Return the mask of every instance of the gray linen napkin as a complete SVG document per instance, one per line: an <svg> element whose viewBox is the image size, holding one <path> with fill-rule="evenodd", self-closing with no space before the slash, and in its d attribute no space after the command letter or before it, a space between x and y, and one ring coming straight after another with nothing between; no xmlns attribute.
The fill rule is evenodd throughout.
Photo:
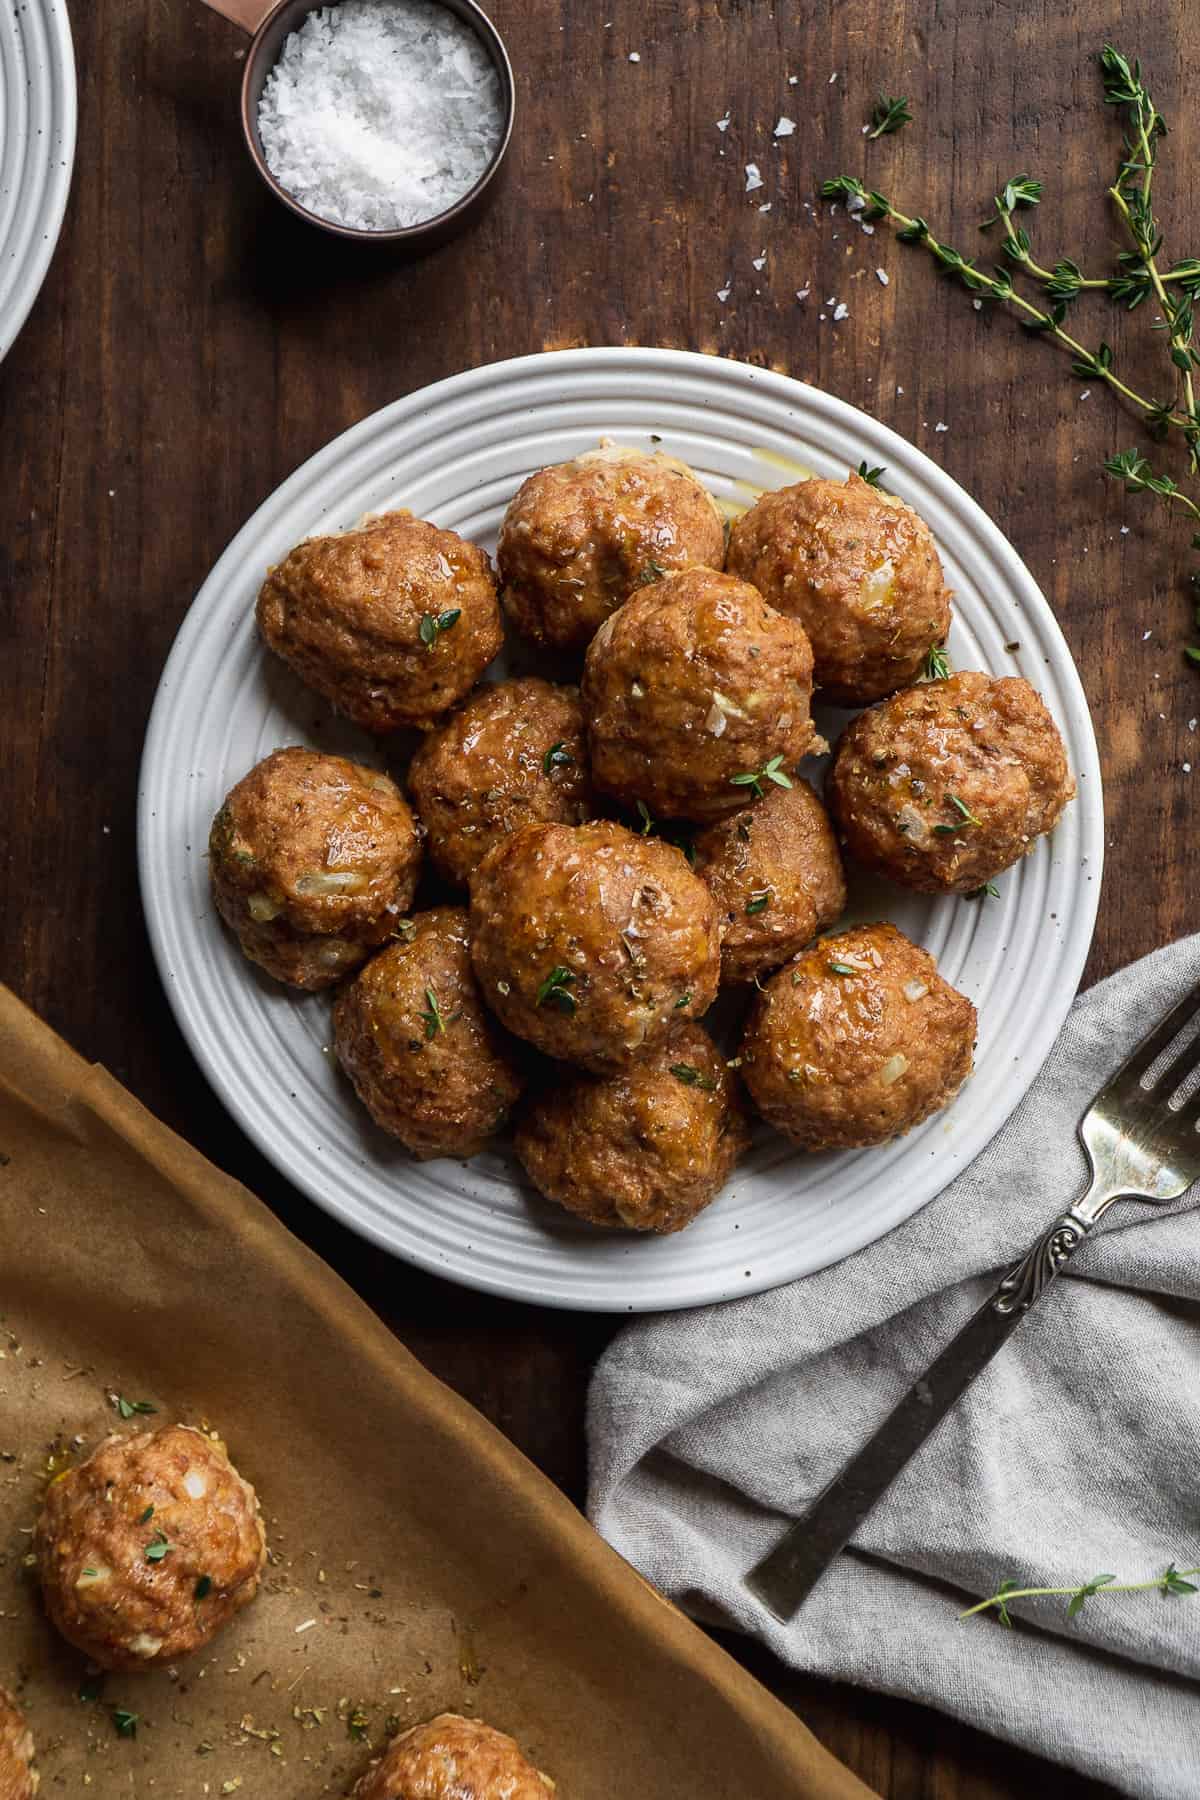
<svg viewBox="0 0 1200 1800"><path fill-rule="evenodd" d="M1200 1594L1096 1597L1071 1621L1061 1599L1017 1602L1011 1632L986 1616L959 1623L958 1611L1011 1577L1023 1585L1063 1585L1106 1572L1134 1581L1200 1562L1200 1186L1172 1208L1118 1207L914 1461L789 1625L776 1623L741 1586L741 1576L834 1474L984 1297L1000 1266L1013 1262L1082 1186L1086 1167L1074 1133L1079 1114L1136 1040L1200 975L1200 934L1157 952L1087 992L1076 1004L1039 1078L998 1138L946 1191L888 1237L832 1267L779 1290L722 1306L647 1318L624 1329L600 1363L590 1396L591 1518L603 1535L659 1588L696 1616L758 1635L792 1665L925 1702L994 1734L1152 1800L1196 1800L1200 1793Z"/></svg>

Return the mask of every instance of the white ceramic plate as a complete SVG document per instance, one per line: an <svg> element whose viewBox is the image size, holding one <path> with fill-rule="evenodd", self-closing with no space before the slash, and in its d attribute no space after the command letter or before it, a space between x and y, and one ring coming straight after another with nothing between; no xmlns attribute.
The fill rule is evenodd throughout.
<svg viewBox="0 0 1200 1800"><path fill-rule="evenodd" d="M151 719L141 773L139 832L142 892L155 954L176 1015L207 1077L246 1132L299 1188L359 1232L425 1268L495 1293L563 1307L628 1311L687 1307L764 1289L826 1265L879 1237L930 1199L985 1145L1017 1104L1047 1053L1074 995L1092 932L1102 867L1102 801L1095 741L1076 671L1048 605L1011 547L966 494L917 449L843 402L777 374L696 354L654 349L597 349L539 355L475 370L409 396L342 435L292 476L255 514L219 561L189 612L166 665ZM872 1151L806 1158L766 1131L721 1197L684 1233L664 1240L592 1231L531 1194L503 1146L471 1162L416 1163L371 1125L329 1055L329 998L295 996L248 965L209 903L205 849L210 819L230 786L273 747L301 740L381 761L380 749L344 725L259 646L251 609L266 568L300 539L401 503L492 548L505 505L527 473L593 445L602 434L649 447L652 434L696 469L720 498L735 505L788 480L790 463L840 477L864 457L887 468L886 485L914 504L934 529L958 603L950 647L955 666L1026 675L1039 688L1063 732L1080 793L1053 837L1001 880L998 901L931 900L858 884L853 911L861 918L888 916L936 955L945 976L977 1003L981 1019L976 1074L951 1108L902 1140Z"/></svg>
<svg viewBox="0 0 1200 1800"><path fill-rule="evenodd" d="M0 360L7 354L40 289L56 244L66 205L75 151L76 103L74 57L65 0L0 0Z"/></svg>

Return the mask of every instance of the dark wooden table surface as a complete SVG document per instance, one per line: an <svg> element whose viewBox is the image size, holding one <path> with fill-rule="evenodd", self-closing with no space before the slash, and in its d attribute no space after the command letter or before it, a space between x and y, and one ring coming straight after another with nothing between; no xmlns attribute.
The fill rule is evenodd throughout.
<svg viewBox="0 0 1200 1800"><path fill-rule="evenodd" d="M66 229L45 290L0 375L0 975L86 1056L102 1060L159 1115L260 1192L359 1289L428 1365L476 1404L577 1500L584 1492L584 1387L610 1323L494 1303L438 1283L362 1246L288 1191L224 1117L184 1048L150 962L135 875L135 791L142 734L164 656L198 585L227 540L284 476L344 427L412 388L481 362L550 347L628 343L678 345L762 362L817 383L883 418L945 466L1007 531L1047 593L1076 655L1097 725L1107 784L1110 853L1089 980L1195 926L1200 877L1200 675L1185 669L1187 530L1099 477L1102 456L1137 437L1097 383L1086 398L1057 355L938 281L923 256L811 205L820 176L847 169L894 193L975 252L982 205L1005 176L1027 168L1046 180L1038 243L1097 263L1111 252L1112 230L1101 196L1116 148L1092 59L1107 33L1145 58L1171 126L1159 187L1170 247L1183 256L1199 132L1184 108L1200 45L1195 9L1152 1L861 0L854 8L728 0L494 0L518 72L520 117L506 187L474 232L415 265L341 246L293 221L259 189L240 141L236 105L244 39L195 0L70 0L80 77L79 157ZM893 1800L1098 1792L914 1706L787 1674L754 1648L745 1658L855 1770ZM1113 318L1098 299L1087 324L1158 392L1161 351L1144 316ZM917 120L898 136L867 144L860 127L878 89L911 95ZM748 161L763 169L763 192L744 193ZM795 135L774 140L779 115L796 120Z"/></svg>

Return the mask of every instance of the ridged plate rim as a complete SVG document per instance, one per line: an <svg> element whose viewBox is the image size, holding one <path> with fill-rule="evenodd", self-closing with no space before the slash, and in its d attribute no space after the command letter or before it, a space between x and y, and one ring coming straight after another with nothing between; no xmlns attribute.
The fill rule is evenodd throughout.
<svg viewBox="0 0 1200 1800"><path fill-rule="evenodd" d="M59 237L67 203L75 157L77 114L75 63L66 0L4 0L0 10L0 361L6 356L23 325L44 282Z"/></svg>

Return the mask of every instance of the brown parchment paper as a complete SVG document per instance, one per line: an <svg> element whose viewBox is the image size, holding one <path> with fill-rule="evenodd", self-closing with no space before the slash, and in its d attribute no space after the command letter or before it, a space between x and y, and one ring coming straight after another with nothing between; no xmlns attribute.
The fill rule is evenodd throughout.
<svg viewBox="0 0 1200 1800"><path fill-rule="evenodd" d="M426 1373L350 1290L248 1193L152 1118L101 1068L87 1065L0 987L0 1682L18 1691L39 1745L44 1791L113 1796L341 1796L391 1727L452 1707L505 1727L559 1784L559 1800L856 1800L870 1793L758 1684L646 1586L545 1479L478 1414ZM208 1651L168 1671L105 1677L97 1697L83 1661L46 1624L25 1557L46 1471L107 1433L156 1421L121 1422L108 1395L153 1403L159 1420L212 1424L261 1496L274 1556L263 1592ZM139 1714L136 1737L117 1735L114 1707Z"/></svg>

